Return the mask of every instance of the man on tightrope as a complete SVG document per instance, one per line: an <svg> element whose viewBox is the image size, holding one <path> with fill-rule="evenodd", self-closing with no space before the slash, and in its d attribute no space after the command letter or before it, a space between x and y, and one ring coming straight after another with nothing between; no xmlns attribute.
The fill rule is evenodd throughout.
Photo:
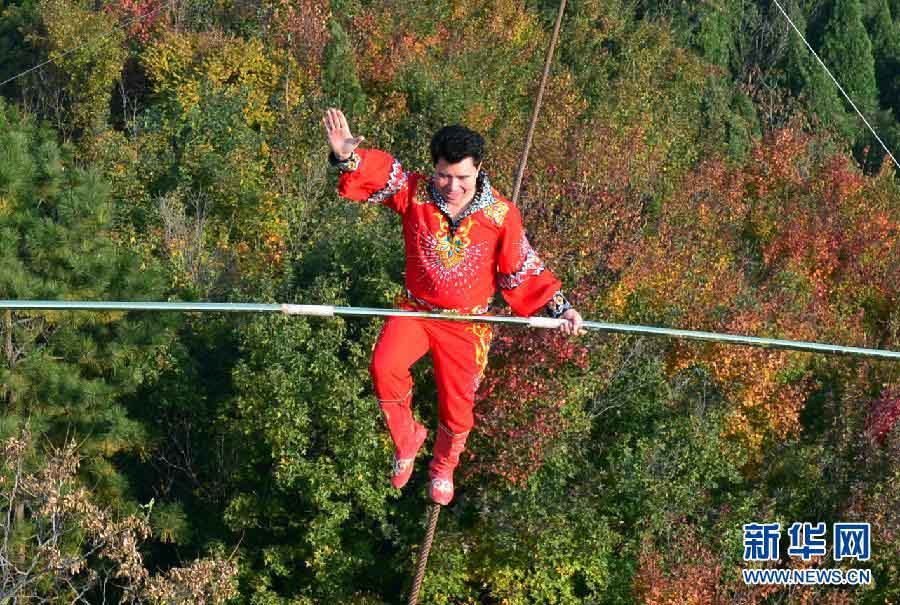
<svg viewBox="0 0 900 605"><path fill-rule="evenodd" d="M401 215L406 257L406 292L399 305L403 310L479 314L487 312L497 287L516 315L529 316L541 311L562 320L560 329L568 335L583 333L581 315L566 301L559 281L544 265L527 240L518 208L493 190L482 166L484 138L463 126L448 126L435 133L430 146L434 168L432 176L405 172L398 161L384 151L358 148L364 137L354 137L341 110L329 109L323 119L331 152L329 162L340 171L338 191L344 198L384 205ZM376 343L370 367L374 389L395 447L392 484L399 489L409 481L418 451L426 438L427 430L413 419L411 407L413 385L409 368L430 349L432 355L438 392L439 426L430 468L430 498L445 506L454 498L453 474L474 421L473 409L475 394L486 366L492 331L489 324L389 316Z"/></svg>

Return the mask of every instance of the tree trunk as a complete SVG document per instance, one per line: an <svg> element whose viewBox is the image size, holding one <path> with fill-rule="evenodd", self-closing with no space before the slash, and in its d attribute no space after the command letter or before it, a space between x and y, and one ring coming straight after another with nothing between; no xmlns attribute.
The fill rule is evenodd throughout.
<svg viewBox="0 0 900 605"><path fill-rule="evenodd" d="M14 364L14 352L12 336L13 323L11 310L7 309L4 314L4 350L7 368L11 371ZM7 385L3 385L1 393L6 400L8 409L14 404L14 397L12 389Z"/></svg>
<svg viewBox="0 0 900 605"><path fill-rule="evenodd" d="M9 367L11 370L13 362L12 324L12 315L11 310L7 309L4 315L5 350L8 368Z"/></svg>
<svg viewBox="0 0 900 605"><path fill-rule="evenodd" d="M12 370L15 362L12 335L13 327L12 314L11 310L7 309L4 314L4 349L6 364L9 370ZM25 519L25 508L23 502L17 502L15 508L15 521L17 525L23 523ZM4 386L6 400L9 408L14 404L14 393L8 386Z"/></svg>

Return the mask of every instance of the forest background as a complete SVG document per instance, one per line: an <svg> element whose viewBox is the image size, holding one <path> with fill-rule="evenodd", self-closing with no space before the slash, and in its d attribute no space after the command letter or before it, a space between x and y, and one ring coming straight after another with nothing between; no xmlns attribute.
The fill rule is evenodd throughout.
<svg viewBox="0 0 900 605"><path fill-rule="evenodd" d="M459 121L486 134L488 169L498 189L509 194L557 4L548 0L258 0L4 0L0 21L0 82L50 58L55 61L0 86L0 298L292 302L389 307L402 287L402 238L391 212L338 199L319 119L325 107L340 106L368 144L392 151L410 169L429 171L427 142L436 127ZM710 603L892 603L900 596L900 366L890 362L599 334L572 341L552 332L500 329L477 403L478 427L462 467L457 499L443 515L420 602L429 604ZM243 603L273 605L402 603L424 527L424 461L402 495L388 487L390 445L370 389L366 365L380 322L231 315L7 312L0 322L0 441L4 450L0 478L0 603ZM900 189L897 171L769 0L574 0L569 4L520 203L532 241L587 318L900 350ZM900 151L900 0L785 0L786 8L887 143ZM741 577L744 523L869 521L871 562L786 557L771 567L869 567L874 583L864 587L747 587ZM418 414L434 426L434 382L427 362L416 367Z"/></svg>

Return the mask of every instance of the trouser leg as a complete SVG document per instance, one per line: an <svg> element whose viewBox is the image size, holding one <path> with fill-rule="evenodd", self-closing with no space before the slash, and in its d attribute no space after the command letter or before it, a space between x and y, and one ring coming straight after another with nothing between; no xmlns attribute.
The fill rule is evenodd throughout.
<svg viewBox="0 0 900 605"><path fill-rule="evenodd" d="M431 496L441 504L448 504L453 494L453 473L474 423L474 398L485 368L492 334L490 326L476 323L436 322L434 326L428 326L434 364L438 395L439 427L430 468L432 480Z"/></svg>
<svg viewBox="0 0 900 605"><path fill-rule="evenodd" d="M421 426L413 420L411 405L413 381L410 372L411 366L427 352L429 344L427 335L422 325L422 320L400 317L389 317L385 324L375 346L370 367L375 393L399 458L407 457L418 449L416 433Z"/></svg>

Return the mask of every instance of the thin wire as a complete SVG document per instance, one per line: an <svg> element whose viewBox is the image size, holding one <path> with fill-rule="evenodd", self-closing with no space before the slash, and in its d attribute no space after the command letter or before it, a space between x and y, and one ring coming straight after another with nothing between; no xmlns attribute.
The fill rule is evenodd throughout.
<svg viewBox="0 0 900 605"><path fill-rule="evenodd" d="M807 47L835 84L844 97L859 116L896 166L900 170L900 163L894 156L856 105L845 91L838 81L790 18L785 10L777 0L772 0L784 16L790 25L803 41Z"/></svg>
<svg viewBox="0 0 900 605"><path fill-rule="evenodd" d="M21 77L83 48L92 44L100 39L104 38L117 31L123 29L152 16L160 11L163 7L171 4L171 2L166 3L162 3L154 10L125 22L108 31L86 41L78 46L71 48L36 65L0 83L0 87Z"/></svg>

